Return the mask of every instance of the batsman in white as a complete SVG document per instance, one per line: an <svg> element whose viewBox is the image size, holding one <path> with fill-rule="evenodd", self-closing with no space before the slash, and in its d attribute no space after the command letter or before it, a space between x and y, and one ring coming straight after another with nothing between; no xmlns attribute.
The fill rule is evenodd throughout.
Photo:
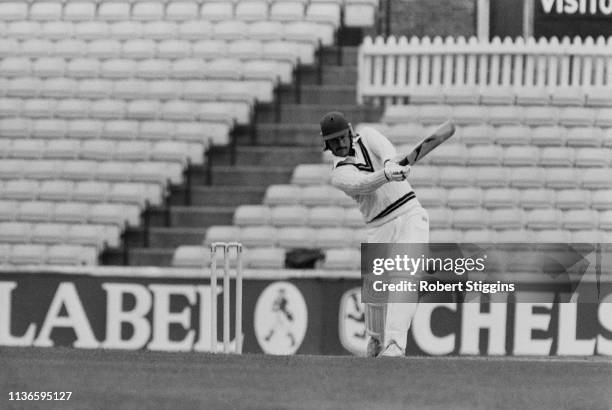
<svg viewBox="0 0 612 410"><path fill-rule="evenodd" d="M407 156L398 153L390 141L378 131L370 127L365 127L356 134L341 112L332 111L326 114L320 121L321 133L326 149L331 151L333 155L332 185L340 189L356 201L366 222L368 243L429 243L429 215L421 205L407 179L410 173L410 165L402 166L397 163ZM418 295L414 295L410 303L365 304L365 313L366 330L370 338L368 344L368 356L405 356L408 330L417 307Z"/></svg>

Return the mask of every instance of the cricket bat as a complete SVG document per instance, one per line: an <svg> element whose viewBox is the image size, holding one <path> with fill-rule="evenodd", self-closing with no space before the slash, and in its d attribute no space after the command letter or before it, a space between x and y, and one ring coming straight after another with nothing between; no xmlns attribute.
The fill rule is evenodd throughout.
<svg viewBox="0 0 612 410"><path fill-rule="evenodd" d="M399 163L400 166L411 165L417 162L449 138L455 133L455 125L449 120L448 120L435 129L432 133L415 146L415 148L403 159Z"/></svg>

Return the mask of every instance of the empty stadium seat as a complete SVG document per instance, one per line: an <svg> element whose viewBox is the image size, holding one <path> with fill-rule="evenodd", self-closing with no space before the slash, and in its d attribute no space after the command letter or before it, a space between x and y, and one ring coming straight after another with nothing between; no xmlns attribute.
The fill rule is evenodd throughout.
<svg viewBox="0 0 612 410"><path fill-rule="evenodd" d="M195 2L175 1L177 2L171 2L166 6L165 17L167 20L176 21L186 21L198 16L199 12L198 8L198 4Z"/></svg>
<svg viewBox="0 0 612 410"><path fill-rule="evenodd" d="M491 126L484 124L478 125L470 125L459 127L453 139L458 140L467 145L489 144L493 142L495 134L495 129Z"/></svg>
<svg viewBox="0 0 612 410"><path fill-rule="evenodd" d="M521 229L512 229L508 230L502 230L497 232L497 239L499 243L524 243L533 242L534 236L533 231Z"/></svg>
<svg viewBox="0 0 612 410"><path fill-rule="evenodd" d="M236 208L234 215L234 224L239 226L254 225L271 225L272 215L271 209L267 206L259 205L243 205Z"/></svg>
<svg viewBox="0 0 612 410"><path fill-rule="evenodd" d="M591 193L590 191L575 189L567 189L563 190L556 191L555 206L561 209L584 209L590 207L591 197Z"/></svg>
<svg viewBox="0 0 612 410"><path fill-rule="evenodd" d="M181 245L176 248L172 258L171 265L177 267L205 267L210 265L210 249L207 247L197 245Z"/></svg>
<svg viewBox="0 0 612 410"><path fill-rule="evenodd" d="M546 173L543 168L525 167L519 167L511 169L510 183L512 187L521 188L534 188L543 187L545 183L546 179Z"/></svg>
<svg viewBox="0 0 612 410"><path fill-rule="evenodd" d="M68 235L69 225L58 223L38 223L33 226L31 240L35 243L52 244L61 243L65 241Z"/></svg>
<svg viewBox="0 0 612 410"><path fill-rule="evenodd" d="M167 40L160 42L157 48L157 57L163 59L173 59L186 58L190 57L192 51L190 42L183 40L171 39L173 40Z"/></svg>
<svg viewBox="0 0 612 410"><path fill-rule="evenodd" d="M561 227L561 223L563 215L561 211L557 209L551 208L543 208L539 209L536 209L526 212L526 226L530 229L538 230L549 229L557 229Z"/></svg>
<svg viewBox="0 0 612 410"><path fill-rule="evenodd" d="M308 223L310 226L317 227L323 226L324 227L338 226L342 224L345 219L346 213L345 208L338 206L313 206L308 211ZM362 220L361 214L359 216ZM346 224L350 226L350 223Z"/></svg>
<svg viewBox="0 0 612 410"><path fill-rule="evenodd" d="M575 155L575 166L580 167L607 167L610 161L609 151L604 149L598 148L577 148Z"/></svg>
<svg viewBox="0 0 612 410"><path fill-rule="evenodd" d="M504 150L503 155L503 164L507 166L526 166L538 164L540 157L540 151L538 147L530 146L509 146Z"/></svg>
<svg viewBox="0 0 612 410"><path fill-rule="evenodd" d="M492 188L484 191L483 198L483 206L487 208L502 208L511 207L515 206L518 202L519 195L519 191L515 189L509 188Z"/></svg>
<svg viewBox="0 0 612 410"><path fill-rule="evenodd" d="M46 258L46 263L54 265L93 265L97 264L97 250L93 247L74 245L58 244L60 245L53 245L48 247Z"/></svg>
<svg viewBox="0 0 612 410"><path fill-rule="evenodd" d="M503 158L504 149L497 145L477 145L470 148L468 154L469 155L468 164L474 166L479 166L501 165Z"/></svg>
<svg viewBox="0 0 612 410"><path fill-rule="evenodd" d="M121 53L123 58L139 60L153 58L156 54L157 45L154 41L150 39L138 38L133 38L135 39L130 39L122 43L122 51Z"/></svg>
<svg viewBox="0 0 612 410"><path fill-rule="evenodd" d="M20 222L0 222L0 242L9 243L26 243L30 241L31 236L32 226L30 223Z"/></svg>
<svg viewBox="0 0 612 410"><path fill-rule="evenodd" d="M454 229L432 229L430 235L429 242L434 243L456 243L461 242L463 238L462 231Z"/></svg>
<svg viewBox="0 0 612 410"><path fill-rule="evenodd" d="M577 230L571 232L571 243L601 243L606 241L605 237L604 232L597 229L591 229L589 230Z"/></svg>
<svg viewBox="0 0 612 410"><path fill-rule="evenodd" d="M530 126L554 126L558 124L560 116L558 107L540 106L529 107L529 108L525 110L524 124Z"/></svg>
<svg viewBox="0 0 612 410"><path fill-rule="evenodd" d="M467 243L493 243L497 242L497 232L492 230L484 229L478 229L474 230L468 230L464 231L460 242ZM493 217L491 219L493 222Z"/></svg>
<svg viewBox="0 0 612 410"><path fill-rule="evenodd" d="M296 204L300 203L301 190L298 186L294 185L272 185L267 188L263 201L264 204L269 205L281 205Z"/></svg>
<svg viewBox="0 0 612 410"><path fill-rule="evenodd" d="M322 246L315 242L316 234L318 230L308 227L280 227L277 231L277 242L279 247L287 249L304 248L311 248L316 244L317 247Z"/></svg>
<svg viewBox="0 0 612 410"><path fill-rule="evenodd" d="M580 174L576 168L572 168L566 167L562 168L558 168L550 168L546 170L546 187L556 189L567 189L574 188L578 186L580 182Z"/></svg>
<svg viewBox="0 0 612 410"><path fill-rule="evenodd" d="M240 239L240 235L241 229L236 226L230 226L214 225L207 228L206 232L206 236L204 242L205 246L215 242L235 242ZM249 245L242 243L247 246Z"/></svg>
<svg viewBox="0 0 612 410"><path fill-rule="evenodd" d="M550 93L545 87L519 87L515 89L516 97L516 103L520 105L531 105L535 106L548 105L551 98Z"/></svg>
<svg viewBox="0 0 612 410"><path fill-rule="evenodd" d="M453 213L447 208L432 208L427 210L430 218L430 229L447 229L451 227L452 223Z"/></svg>
<svg viewBox="0 0 612 410"><path fill-rule="evenodd" d="M22 201L19 205L17 212L17 216L18 220L23 221L48 221L54 213L55 206L55 202L45 201Z"/></svg>
<svg viewBox="0 0 612 410"><path fill-rule="evenodd" d="M17 213L20 201L0 200L0 221L11 221L16 220Z"/></svg>
<svg viewBox="0 0 612 410"><path fill-rule="evenodd" d="M489 211L489 219L488 226L493 229L498 230L504 230L521 229L524 222L524 216L522 210L514 207L515 208L502 208Z"/></svg>
<svg viewBox="0 0 612 410"><path fill-rule="evenodd" d="M459 125L467 126L484 125L489 119L490 110L487 106L469 105L460 105L452 107L452 117L455 123ZM439 118L438 124L446 119ZM491 123L495 125L495 122Z"/></svg>
<svg viewBox="0 0 612 410"><path fill-rule="evenodd" d="M539 164L543 166L570 166L574 164L574 157L575 153L573 149L568 147L544 147L541 151Z"/></svg>
<svg viewBox="0 0 612 410"><path fill-rule="evenodd" d="M239 239L242 244L247 247L276 247L278 244L278 229L272 226L247 226L239 230Z"/></svg>
<svg viewBox="0 0 612 410"><path fill-rule="evenodd" d="M15 244L12 248L11 253L9 256L9 263L17 265L42 264L46 258L46 246L37 244Z"/></svg>
<svg viewBox="0 0 612 410"><path fill-rule="evenodd" d="M603 189L601 190L597 190L592 192L591 205L594 209L599 210L607 210L612 209L612 190Z"/></svg>
<svg viewBox="0 0 612 410"><path fill-rule="evenodd" d="M480 102L484 105L511 105L515 103L516 97L514 90L510 87L502 87L495 86L491 87L481 87L479 93L480 91Z"/></svg>
<svg viewBox="0 0 612 410"><path fill-rule="evenodd" d="M72 182L65 180L48 180L40 182L40 186L38 189L38 195L40 199L45 200L66 201L71 197L74 186ZM58 210L64 208L61 206L56 208L56 214Z"/></svg>
<svg viewBox="0 0 612 410"><path fill-rule="evenodd" d="M89 207L87 203L83 202L65 201L70 196L65 196L63 201L56 206L55 212L53 217L55 222L80 223L84 223L88 219Z"/></svg>
<svg viewBox="0 0 612 410"><path fill-rule="evenodd" d="M464 165L470 160L470 152L465 145L456 143L448 143L440 146L429 155L426 159L432 164L447 165Z"/></svg>
<svg viewBox="0 0 612 410"><path fill-rule="evenodd" d="M612 211L606 210L607 211L603 211L599 212L599 228L608 231L612 230Z"/></svg>
<svg viewBox="0 0 612 410"><path fill-rule="evenodd" d="M79 180L90 180L96 177L98 169L103 163L91 160L65 160L61 162L60 168L61 178L74 181Z"/></svg>
<svg viewBox="0 0 612 410"><path fill-rule="evenodd" d="M612 127L612 109L610 108L601 108L596 111L595 120L595 126L598 127Z"/></svg>
<svg viewBox="0 0 612 410"><path fill-rule="evenodd" d="M327 185L315 185L302 188L301 193L301 203L308 206L327 205L331 205L349 207L354 206L355 203L353 199L337 188Z"/></svg>
<svg viewBox="0 0 612 410"><path fill-rule="evenodd" d="M324 164L300 164L295 167L291 180L291 184L304 185L315 185L328 183L330 176L331 170L329 166Z"/></svg>
<svg viewBox="0 0 612 410"><path fill-rule="evenodd" d="M573 237L569 231L561 229L543 229L545 230L534 231L534 242L543 243L569 243Z"/></svg>
<svg viewBox="0 0 612 410"><path fill-rule="evenodd" d="M436 187L422 187L417 190L417 197L421 205L426 208L433 207L442 207L447 205L447 192L445 189Z"/></svg>
<svg viewBox="0 0 612 410"><path fill-rule="evenodd" d="M551 104L559 106L581 106L585 104L586 97L585 92L581 87L556 87L552 89L551 97Z"/></svg>
<svg viewBox="0 0 612 410"><path fill-rule="evenodd" d="M608 168L587 168L582 171L581 187L588 189L606 189L612 187L612 170Z"/></svg>
<svg viewBox="0 0 612 410"><path fill-rule="evenodd" d="M322 265L322 269L339 270L356 270L360 268L360 250L352 248L346 248L342 249L329 249L325 251L325 259Z"/></svg>
<svg viewBox="0 0 612 410"><path fill-rule="evenodd" d="M300 226L308 224L308 212L306 207L298 205L280 205L282 206L277 206L271 209L272 225L279 227L286 226Z"/></svg>
<svg viewBox="0 0 612 410"><path fill-rule="evenodd" d="M448 191L447 199L448 207L453 208L470 208L479 207L482 202L482 192L480 189L472 187L462 187L458 188L453 188Z"/></svg>
<svg viewBox="0 0 612 410"><path fill-rule="evenodd" d="M452 218L452 226L456 229L482 229L486 228L489 220L489 215L487 210L482 208L465 208L454 210Z"/></svg>
<svg viewBox="0 0 612 410"><path fill-rule="evenodd" d="M474 168L470 167L463 167L449 166L447 167L441 167L439 177L439 184L446 188L469 186L473 184L474 178ZM413 179L409 176L409 182Z"/></svg>
<svg viewBox="0 0 612 410"><path fill-rule="evenodd" d="M526 122L527 115L533 110L524 110L523 107L517 106L493 106L489 108L488 121L491 125L499 126L506 125L519 125L525 120Z"/></svg>
<svg viewBox="0 0 612 410"><path fill-rule="evenodd" d="M566 126L584 126L588 127L594 125L596 112L590 108L578 107L569 107L560 109L559 118L559 124Z"/></svg>
<svg viewBox="0 0 612 410"><path fill-rule="evenodd" d="M577 209L573 210L568 210L563 213L562 226L564 229L575 230L583 230L596 229L598 225L599 216L597 211L588 209Z"/></svg>
<svg viewBox="0 0 612 410"><path fill-rule="evenodd" d="M282 269L285 265L285 251L283 248L271 247L254 247L248 249L248 256L246 264L249 268L258 269Z"/></svg>
<svg viewBox="0 0 612 410"><path fill-rule="evenodd" d="M248 27L246 23L242 21L230 20L222 21L214 25L213 34L214 39L230 40L238 40L243 39L248 32Z"/></svg>
<svg viewBox="0 0 612 410"><path fill-rule="evenodd" d="M354 235L354 231L346 228L321 228L312 231L313 237L311 245L324 249L333 248L349 248L352 244L352 239Z"/></svg>
<svg viewBox="0 0 612 410"><path fill-rule="evenodd" d="M185 40L199 40L203 38L211 37L213 34L213 30L214 28L212 23L208 21L202 20L190 20L180 23L178 30L178 37Z"/></svg>
<svg viewBox="0 0 612 410"><path fill-rule="evenodd" d="M78 87L78 83L76 79L62 78L50 78L42 81L41 86L39 91L41 97L52 98L71 98L76 96L76 92Z"/></svg>

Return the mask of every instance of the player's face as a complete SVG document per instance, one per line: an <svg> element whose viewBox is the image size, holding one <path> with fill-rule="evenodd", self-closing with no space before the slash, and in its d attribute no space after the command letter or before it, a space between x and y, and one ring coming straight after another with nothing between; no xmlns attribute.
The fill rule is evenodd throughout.
<svg viewBox="0 0 612 410"><path fill-rule="evenodd" d="M351 146L350 132L348 130L345 135L333 139L327 140L327 143L329 148L335 156L339 156L341 157L348 156Z"/></svg>

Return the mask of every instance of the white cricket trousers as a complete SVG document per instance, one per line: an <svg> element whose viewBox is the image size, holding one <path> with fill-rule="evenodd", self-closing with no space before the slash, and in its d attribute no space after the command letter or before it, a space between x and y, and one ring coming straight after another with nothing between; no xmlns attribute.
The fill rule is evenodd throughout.
<svg viewBox="0 0 612 410"><path fill-rule="evenodd" d="M401 349L405 351L407 342L407 334L413 317L417 308L418 294L414 293L414 302L408 303L388 303L384 305L374 304L367 304L366 309L366 322L366 328L371 336L376 337L383 343L383 349L394 340ZM429 217L427 211L420 206L380 226L367 229L368 243L429 243Z"/></svg>

